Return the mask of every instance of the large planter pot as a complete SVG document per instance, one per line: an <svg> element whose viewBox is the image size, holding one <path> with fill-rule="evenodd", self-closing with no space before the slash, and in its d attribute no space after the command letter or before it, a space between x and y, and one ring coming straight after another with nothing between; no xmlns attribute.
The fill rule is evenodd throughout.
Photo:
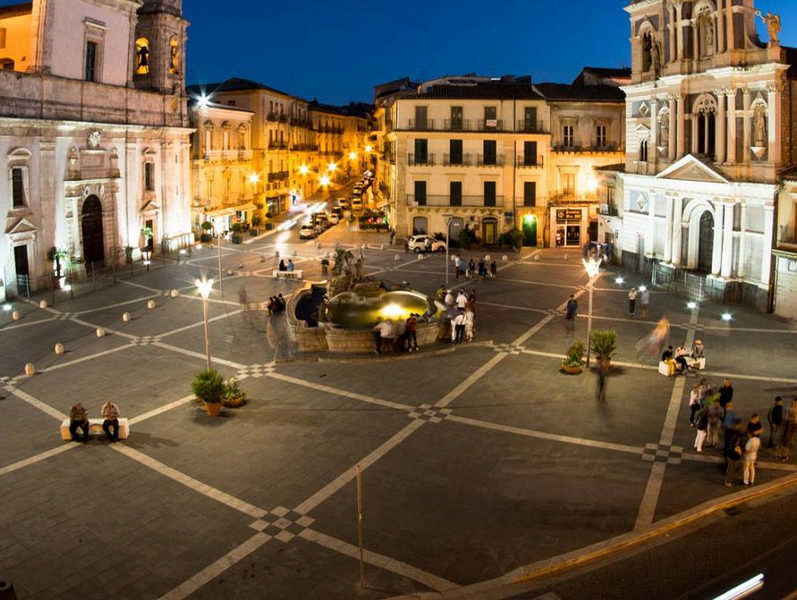
<svg viewBox="0 0 797 600"><path fill-rule="evenodd" d="M571 365L561 364L561 371L567 374L578 374L582 372L583 368L581 365Z"/></svg>
<svg viewBox="0 0 797 600"><path fill-rule="evenodd" d="M204 404L207 415L214 417L219 415L221 411L222 406L222 402L215 402L211 403L205 402Z"/></svg>
<svg viewBox="0 0 797 600"><path fill-rule="evenodd" d="M225 398L223 401L223 406L230 408L236 408L242 406L247 402L244 395L238 397L232 398Z"/></svg>

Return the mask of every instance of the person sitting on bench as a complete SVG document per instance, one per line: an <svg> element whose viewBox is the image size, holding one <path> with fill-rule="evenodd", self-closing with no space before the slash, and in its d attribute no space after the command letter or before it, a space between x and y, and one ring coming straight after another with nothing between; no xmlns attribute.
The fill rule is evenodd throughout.
<svg viewBox="0 0 797 600"><path fill-rule="evenodd" d="M109 441L118 441L119 437L119 420L120 412L118 406L109 400L102 405L101 413L103 420L102 427ZM111 429L113 429L113 433L111 433Z"/></svg>
<svg viewBox="0 0 797 600"><path fill-rule="evenodd" d="M80 441L87 442L89 438L89 420L87 411L79 401L70 410L69 418L70 416L69 430L72 441ZM77 437L77 429L80 428L83 434L81 439Z"/></svg>

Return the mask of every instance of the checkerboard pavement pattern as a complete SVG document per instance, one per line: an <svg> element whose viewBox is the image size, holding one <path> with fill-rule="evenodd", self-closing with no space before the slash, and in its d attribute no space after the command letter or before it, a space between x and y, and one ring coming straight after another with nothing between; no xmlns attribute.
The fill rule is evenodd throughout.
<svg viewBox="0 0 797 600"><path fill-rule="evenodd" d="M447 408L441 408L429 405L430 404L422 404L409 413L408 416L413 419L435 423L439 423L446 419L451 414L452 410Z"/></svg>
<svg viewBox="0 0 797 600"><path fill-rule="evenodd" d="M286 508L279 506L267 512L264 518L257 520L250 524L250 528L263 533L284 543L288 543L310 526L315 520L308 516Z"/></svg>
<svg viewBox="0 0 797 600"><path fill-rule="evenodd" d="M683 447L674 445L647 443L644 448L642 456L642 460L649 462L665 462L668 464L676 465L681 463L683 454Z"/></svg>
<svg viewBox="0 0 797 600"><path fill-rule="evenodd" d="M237 371L236 378L240 380L248 377L259 378L264 377L276 371L276 363L272 361L264 364L256 364L245 366Z"/></svg>

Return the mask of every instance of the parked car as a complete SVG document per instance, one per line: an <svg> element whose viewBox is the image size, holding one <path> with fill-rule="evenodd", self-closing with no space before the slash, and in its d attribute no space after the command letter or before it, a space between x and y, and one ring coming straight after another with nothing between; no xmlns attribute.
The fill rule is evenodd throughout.
<svg viewBox="0 0 797 600"><path fill-rule="evenodd" d="M356 197L352 199L351 207L352 211L358 211L362 210L363 206L363 204L361 198L357 197Z"/></svg>
<svg viewBox="0 0 797 600"><path fill-rule="evenodd" d="M329 214L328 216L328 220L331 225L335 225L339 223L341 216L340 212L334 212L335 210L334 208ZM336 209L339 211L340 211L340 209Z"/></svg>
<svg viewBox="0 0 797 600"><path fill-rule="evenodd" d="M410 237L407 242L408 249L416 253L427 252L434 252L438 251L442 252L446 250L446 242L424 234L425 235L415 235Z"/></svg>
<svg viewBox="0 0 797 600"><path fill-rule="evenodd" d="M316 235L316 229L312 224L306 223L300 228L299 233L299 239L313 239Z"/></svg>

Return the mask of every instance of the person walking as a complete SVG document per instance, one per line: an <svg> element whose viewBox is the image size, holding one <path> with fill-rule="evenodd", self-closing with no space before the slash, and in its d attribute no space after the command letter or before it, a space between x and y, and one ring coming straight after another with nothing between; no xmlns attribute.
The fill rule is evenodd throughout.
<svg viewBox="0 0 797 600"><path fill-rule="evenodd" d="M647 318L650 299L650 293L647 288L643 288L640 295L640 299L641 313L642 318Z"/></svg>
<svg viewBox="0 0 797 600"><path fill-rule="evenodd" d="M455 279L458 281L462 272L462 260L459 255L455 255Z"/></svg>
<svg viewBox="0 0 797 600"><path fill-rule="evenodd" d="M785 462L789 462L791 449L793 442L794 435L797 430L797 401L793 400L790 407L789 411L784 420L783 431L780 441L776 449L776 457Z"/></svg>
<svg viewBox="0 0 797 600"><path fill-rule="evenodd" d="M767 416L768 423L770 428L770 432L768 444L768 448L773 448L783 425L783 406L781 396L777 396L774 400L773 406L769 410Z"/></svg>
<svg viewBox="0 0 797 600"><path fill-rule="evenodd" d="M707 445L710 447L718 448L720 444L720 439L719 435L720 431L720 427L722 420L722 409L717 401L713 399L708 410L708 426Z"/></svg>
<svg viewBox="0 0 797 600"><path fill-rule="evenodd" d="M739 421L734 410L733 402L731 401L726 404L723 415L724 443L724 452L726 456L728 452L730 443L731 443L733 435L733 429L737 421Z"/></svg>
<svg viewBox="0 0 797 600"><path fill-rule="evenodd" d="M576 316L577 316L578 304L573 294L571 294L567 302L565 309L565 325L568 332L574 333Z"/></svg>
<svg viewBox="0 0 797 600"><path fill-rule="evenodd" d="M719 399L720 406L724 409L726 409L728 404L732 402L733 396L733 388L730 383L729 379L726 378L723 383L723 384L719 389L720 398Z"/></svg>
<svg viewBox="0 0 797 600"><path fill-rule="evenodd" d="M741 472L741 462L744 452L742 445L741 431L739 430L741 423L739 419L735 419L733 424L727 431L727 442L725 454L727 463L726 474L724 485L731 488L740 478Z"/></svg>
<svg viewBox="0 0 797 600"><path fill-rule="evenodd" d="M628 299L629 315L635 315L637 292L636 288L631 288L628 294Z"/></svg>
<svg viewBox="0 0 797 600"><path fill-rule="evenodd" d="M470 307L466 307L464 314L465 322L465 342L470 342L474 339L475 319L475 315L473 311Z"/></svg>
<svg viewBox="0 0 797 600"><path fill-rule="evenodd" d="M463 312L459 312L456 316L453 321L454 331L454 337L453 342L458 345L464 341L465 331L465 316Z"/></svg>
<svg viewBox="0 0 797 600"><path fill-rule="evenodd" d="M419 348L417 341L417 314L411 313L406 322L406 330L408 350L410 352L417 352Z"/></svg>
<svg viewBox="0 0 797 600"><path fill-rule="evenodd" d="M492 260L490 264L490 279L494 279L496 278L497 270L497 265L495 260Z"/></svg>
<svg viewBox="0 0 797 600"><path fill-rule="evenodd" d="M472 279L475 275L476 270L476 266L474 261L472 257L468 262L467 273L467 277L468 279Z"/></svg>
<svg viewBox="0 0 797 600"><path fill-rule="evenodd" d="M695 414L702 408L702 404L705 382L705 380L701 380L691 389L689 401L690 415L689 420L691 426L695 426Z"/></svg>
<svg viewBox="0 0 797 600"><path fill-rule="evenodd" d="M708 407L703 407L695 415L694 423L697 430L694 445L695 448L698 453L702 453L704 443L707 437L709 417L708 415L709 411Z"/></svg>
<svg viewBox="0 0 797 600"><path fill-rule="evenodd" d="M745 445L742 461L743 467L743 481L744 485L749 486L754 484L755 476L755 465L757 458L758 451L760 447L760 437L756 434L748 434L748 439Z"/></svg>
<svg viewBox="0 0 797 600"><path fill-rule="evenodd" d="M468 302L468 300L464 290L460 290L457 296L455 301L457 309L461 312L465 310Z"/></svg>

